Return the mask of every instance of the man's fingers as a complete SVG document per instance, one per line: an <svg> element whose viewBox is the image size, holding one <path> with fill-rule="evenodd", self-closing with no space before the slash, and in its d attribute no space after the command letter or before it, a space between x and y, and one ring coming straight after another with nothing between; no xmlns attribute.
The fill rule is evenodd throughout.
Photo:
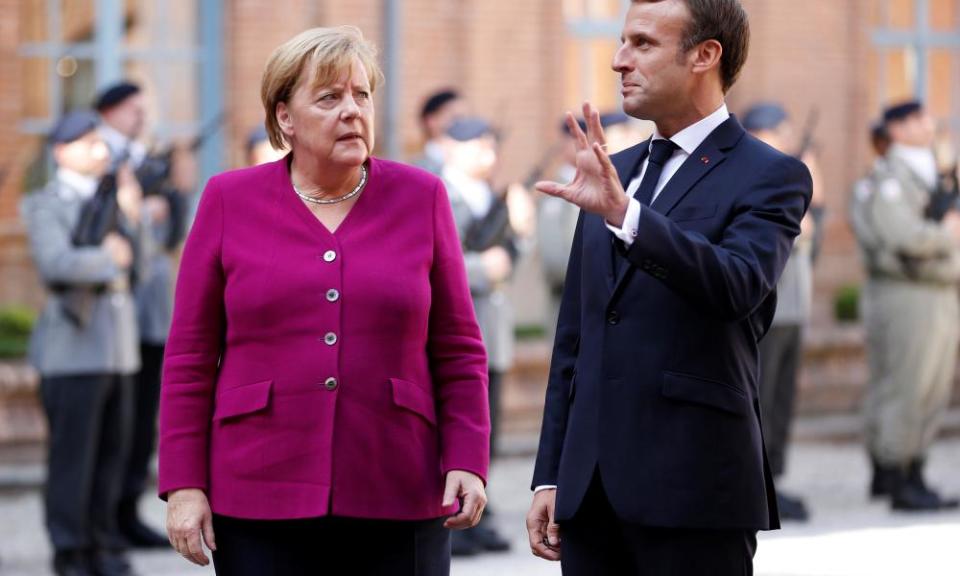
<svg viewBox="0 0 960 576"><path fill-rule="evenodd" d="M545 538L545 523L540 522L537 528L528 531L532 553L537 556L552 561L556 561L560 559L560 554L559 549L549 546Z"/></svg>
<svg viewBox="0 0 960 576"><path fill-rule="evenodd" d="M587 136L590 143L598 143L602 146L606 146L606 141L601 122L599 113L589 102L585 102L583 108L583 115L587 128Z"/></svg>
<svg viewBox="0 0 960 576"><path fill-rule="evenodd" d="M566 122L571 134L575 139L578 150L587 148L589 144L587 137L581 129L579 124L574 116L571 112L566 112Z"/></svg>
<svg viewBox="0 0 960 576"><path fill-rule="evenodd" d="M552 196L559 197L566 200L568 195L566 194L567 190L567 187L555 182L545 181L535 183L535 189L538 191Z"/></svg>
<svg viewBox="0 0 960 576"><path fill-rule="evenodd" d="M559 545L560 541L559 525L552 521L550 521L547 526L547 538L550 546L555 547Z"/></svg>
<svg viewBox="0 0 960 576"><path fill-rule="evenodd" d="M600 164L603 171L603 174L606 178L615 173L615 169L606 151L601 144L595 142L592 146L592 149Z"/></svg>
<svg viewBox="0 0 960 576"><path fill-rule="evenodd" d="M204 517L202 527L202 534L207 547L212 551L216 551L215 537L212 520L212 515L209 514Z"/></svg>

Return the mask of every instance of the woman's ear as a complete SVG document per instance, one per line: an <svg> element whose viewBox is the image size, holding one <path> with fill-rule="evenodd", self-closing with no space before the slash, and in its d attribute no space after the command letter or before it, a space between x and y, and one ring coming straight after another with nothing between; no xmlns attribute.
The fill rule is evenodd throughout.
<svg viewBox="0 0 960 576"><path fill-rule="evenodd" d="M276 106L275 115L279 127L285 136L290 137L294 135L294 126L290 112L286 102L281 101Z"/></svg>

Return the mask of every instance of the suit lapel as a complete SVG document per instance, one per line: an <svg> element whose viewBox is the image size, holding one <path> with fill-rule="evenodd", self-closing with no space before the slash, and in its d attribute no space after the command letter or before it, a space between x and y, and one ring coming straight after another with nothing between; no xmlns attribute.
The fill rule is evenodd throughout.
<svg viewBox="0 0 960 576"><path fill-rule="evenodd" d="M692 188L717 166L725 160L726 152L737 144L745 132L735 116L731 115L726 121L716 128L686 160L649 207L644 207L643 210L651 209L666 216L675 207ZM611 300L617 297L627 278L635 272L635 266L623 266L612 290Z"/></svg>

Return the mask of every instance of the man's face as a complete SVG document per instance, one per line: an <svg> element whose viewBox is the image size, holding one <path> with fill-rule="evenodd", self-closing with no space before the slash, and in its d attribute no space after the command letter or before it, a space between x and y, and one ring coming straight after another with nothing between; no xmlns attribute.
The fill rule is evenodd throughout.
<svg viewBox="0 0 960 576"><path fill-rule="evenodd" d="M55 144L52 151L57 166L94 178L99 178L104 174L108 166L110 158L109 150L102 138L97 131L91 131L82 137L69 143Z"/></svg>
<svg viewBox="0 0 960 576"><path fill-rule="evenodd" d="M611 68L621 76L624 111L631 116L654 121L686 105L687 101L685 97L692 87L692 73L690 65L680 52L684 32L690 16L684 0L665 0L658 2L647 2L633 3L627 13L621 39L622 43L614 57Z"/></svg>
<svg viewBox="0 0 960 576"><path fill-rule="evenodd" d="M488 134L472 140L460 142L450 139L447 161L452 167L477 180L486 180L490 178L497 163L497 142L493 135Z"/></svg>
<svg viewBox="0 0 960 576"><path fill-rule="evenodd" d="M102 115L103 121L125 136L133 140L138 138L144 129L146 114L146 105L143 93L137 93L130 96L115 106L105 111Z"/></svg>
<svg viewBox="0 0 960 576"><path fill-rule="evenodd" d="M439 109L424 119L424 126L427 138L431 140L438 138L445 134L447 130L455 119L463 116L467 113L465 100L457 98L446 103Z"/></svg>
<svg viewBox="0 0 960 576"><path fill-rule="evenodd" d="M926 110L921 110L898 122L894 122L889 125L889 131L892 141L902 145L928 148L933 146L936 135L936 126L932 117Z"/></svg>

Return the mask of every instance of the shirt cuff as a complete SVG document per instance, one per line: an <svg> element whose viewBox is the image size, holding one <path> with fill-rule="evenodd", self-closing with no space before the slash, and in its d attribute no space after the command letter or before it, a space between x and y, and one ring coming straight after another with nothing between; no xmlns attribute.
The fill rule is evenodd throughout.
<svg viewBox="0 0 960 576"><path fill-rule="evenodd" d="M630 247L637 235L641 208L640 202L632 197L629 202L627 210L625 214L623 224L621 228L616 227L607 222L604 223L610 231L628 247Z"/></svg>
<svg viewBox="0 0 960 576"><path fill-rule="evenodd" d="M558 487L555 485L539 485L541 486L537 486L534 490L534 494L535 494L541 491L548 490L556 489Z"/></svg>

